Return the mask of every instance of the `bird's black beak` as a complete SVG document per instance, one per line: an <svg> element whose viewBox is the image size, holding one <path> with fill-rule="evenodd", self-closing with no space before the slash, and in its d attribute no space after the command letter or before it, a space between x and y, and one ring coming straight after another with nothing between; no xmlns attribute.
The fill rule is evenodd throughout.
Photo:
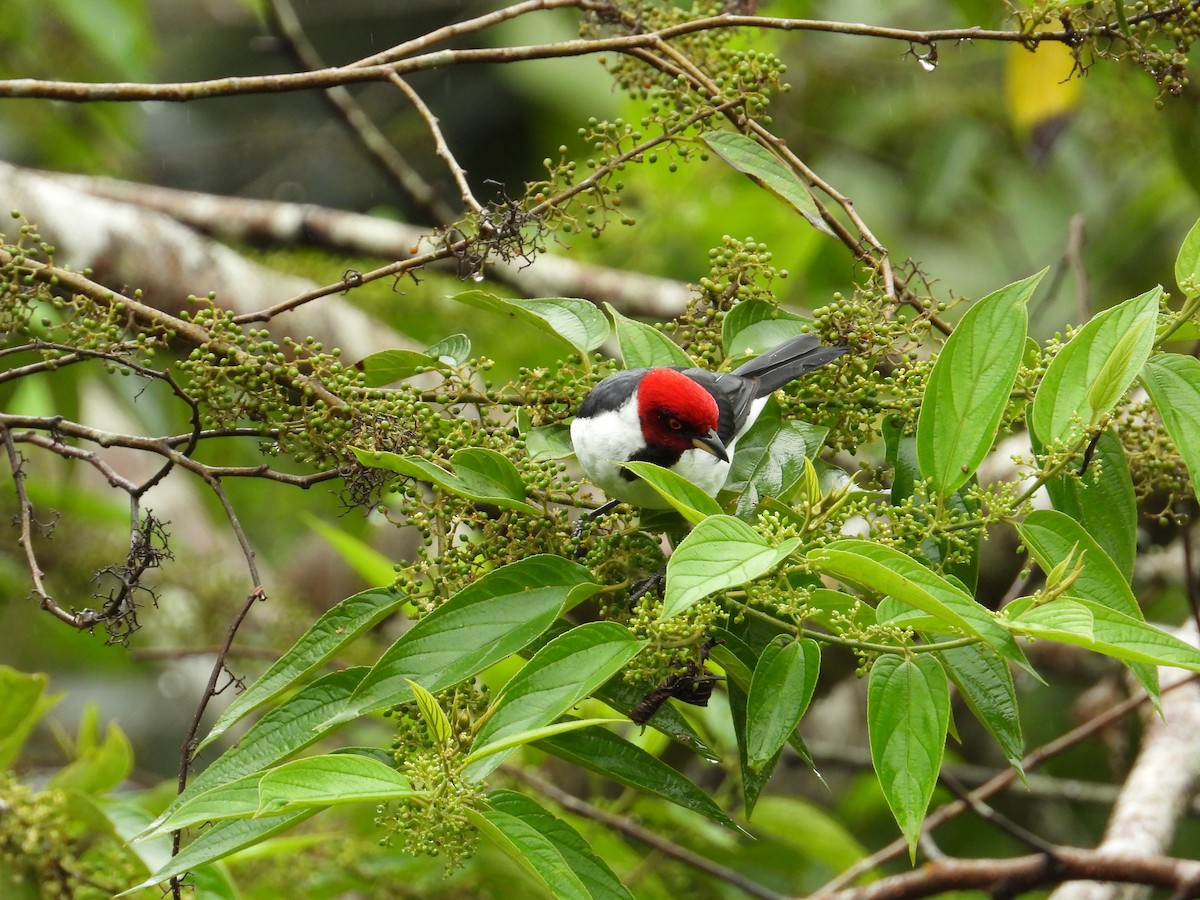
<svg viewBox="0 0 1200 900"><path fill-rule="evenodd" d="M709 453L726 462L730 461L725 447L715 429L711 429L707 434L693 438L693 445L697 448Z"/></svg>

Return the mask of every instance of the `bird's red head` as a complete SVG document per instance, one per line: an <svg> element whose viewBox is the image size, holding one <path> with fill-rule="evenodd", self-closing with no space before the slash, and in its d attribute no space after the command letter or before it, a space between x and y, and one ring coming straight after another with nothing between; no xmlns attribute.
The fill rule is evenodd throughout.
<svg viewBox="0 0 1200 900"><path fill-rule="evenodd" d="M682 451L696 447L695 439L717 428L719 419L719 410L711 394L691 379L674 369L659 368L648 371L638 387L638 411L644 437L649 444L668 447Z"/></svg>

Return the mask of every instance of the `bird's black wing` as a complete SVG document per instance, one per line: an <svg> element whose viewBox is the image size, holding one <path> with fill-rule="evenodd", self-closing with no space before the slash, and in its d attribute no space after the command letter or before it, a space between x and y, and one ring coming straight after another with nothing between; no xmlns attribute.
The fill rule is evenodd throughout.
<svg viewBox="0 0 1200 900"><path fill-rule="evenodd" d="M615 409L623 405L635 390L648 369L644 368L637 368L620 371L602 380L582 402L577 412L578 417L589 417L609 409Z"/></svg>

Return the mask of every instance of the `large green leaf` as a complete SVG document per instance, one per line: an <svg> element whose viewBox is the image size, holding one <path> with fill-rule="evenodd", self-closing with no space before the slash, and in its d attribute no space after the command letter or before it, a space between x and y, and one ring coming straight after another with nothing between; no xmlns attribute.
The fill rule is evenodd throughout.
<svg viewBox="0 0 1200 900"><path fill-rule="evenodd" d="M251 711L268 702L332 658L341 648L405 603L405 596L388 589L376 588L346 598L320 617L266 672L227 707L197 749L202 749Z"/></svg>
<svg viewBox="0 0 1200 900"><path fill-rule="evenodd" d="M428 370L449 371L453 367L435 356L408 349L388 349L371 354L355 364L355 368L363 372L366 385L370 387L379 387L399 381Z"/></svg>
<svg viewBox="0 0 1200 900"><path fill-rule="evenodd" d="M449 471L433 462L418 456L404 456L384 451L369 451L351 447L359 462L365 466L387 470L401 475L431 482L439 488L478 503L489 504L535 516L543 516L543 510L526 502L526 487L514 464L498 452L484 448L466 448L453 453L450 462L453 471Z"/></svg>
<svg viewBox="0 0 1200 900"><path fill-rule="evenodd" d="M1074 336L1051 361L1036 393L1029 417L1030 426L1042 444L1048 446L1057 441L1072 444L1111 411L1138 375L1152 350L1162 289L1157 287L1097 315Z"/></svg>
<svg viewBox="0 0 1200 900"><path fill-rule="evenodd" d="M722 340L725 356L731 358L749 354L761 354L800 334L813 331L815 326L812 319L801 317L782 309L775 304L759 300L746 300L735 304L729 311L722 322Z"/></svg>
<svg viewBox="0 0 1200 900"><path fill-rule="evenodd" d="M661 798L698 813L729 828L738 828L706 791L660 759L616 734L599 727L590 727L585 729L561 734L536 742L536 747L614 781Z"/></svg>
<svg viewBox="0 0 1200 900"><path fill-rule="evenodd" d="M297 760L272 769L262 775L258 785L259 799L258 815L273 815L301 808L318 808L355 803L380 803L403 799L425 793L413 790L407 779L393 768L369 757L352 754L331 754Z"/></svg>
<svg viewBox="0 0 1200 900"><path fill-rule="evenodd" d="M792 796L771 795L762 798L755 809L754 830L760 837L777 843L789 850L787 862L795 868L794 858L798 858L821 868L841 872L869 854L855 836L823 805Z"/></svg>
<svg viewBox="0 0 1200 900"><path fill-rule="evenodd" d="M771 571L799 546L799 539L791 538L774 547L748 525L732 516L722 515L708 517L683 539L668 561L665 603L662 618L666 619L679 614L711 594L746 583Z"/></svg>
<svg viewBox="0 0 1200 900"><path fill-rule="evenodd" d="M1132 577L1137 542L1137 506L1133 483L1124 449L1115 429L1109 428L1099 436L1088 468L1082 477L1066 474L1047 481L1046 488L1055 508L1074 519L1093 537L1115 564L1126 582Z"/></svg>
<svg viewBox="0 0 1200 900"><path fill-rule="evenodd" d="M1200 672L1200 650L1138 618L1117 611L1106 605L1078 597L1066 596L1048 603L1033 605L1029 599L1015 601L1009 625L1015 632L1038 638L1046 638L1083 647L1127 662L1131 666L1174 666Z"/></svg>
<svg viewBox="0 0 1200 900"><path fill-rule="evenodd" d="M492 705L486 721L476 735L472 747L473 756L508 737L548 725L618 672L647 643L634 637L628 629L616 622L591 622L579 626L553 639L534 654L520 671L510 679ZM471 780L482 780L503 761L504 753L492 753L468 763L463 774Z"/></svg>
<svg viewBox="0 0 1200 900"><path fill-rule="evenodd" d="M789 501L807 472L806 457L811 460L817 456L828 430L797 420L782 419L778 405L771 399L753 425L738 441L724 490L739 493L736 511L739 518L748 519L762 499L770 497L784 502Z"/></svg>
<svg viewBox="0 0 1200 900"><path fill-rule="evenodd" d="M767 191L786 203L802 215L813 227L826 234L833 234L822 218L816 203L808 189L795 172L769 149L751 138L738 132L713 131L701 134L701 139L720 157L736 170L744 174Z"/></svg>
<svg viewBox="0 0 1200 900"><path fill-rule="evenodd" d="M1017 699L1012 675L1005 661L989 648L976 644L940 651L940 655L961 695L974 715L994 737L1008 762L1020 771L1024 752L1024 746Z"/></svg>
<svg viewBox="0 0 1200 900"><path fill-rule="evenodd" d="M574 298L544 298L517 300L501 298L491 293L475 290L455 295L453 299L470 306L526 323L583 355L599 346L610 336L609 323L601 311L590 301Z"/></svg>
<svg viewBox="0 0 1200 900"><path fill-rule="evenodd" d="M43 674L26 674L4 665L0 665L0 697L4 698L0 705L0 770L9 768L20 752L29 734L41 718L58 700L60 696L46 696L44 692L49 678Z"/></svg>
<svg viewBox="0 0 1200 900"><path fill-rule="evenodd" d="M1003 656L1031 672L1031 667L1019 647L991 612L978 604L963 590L894 548L857 539L844 539L809 553L809 560L822 572L853 586L891 596L925 613L942 623L941 631L948 627L959 634L981 638Z"/></svg>
<svg viewBox="0 0 1200 900"><path fill-rule="evenodd" d="M1034 510L1018 527L1019 536L1045 572L1050 572L1057 566L1066 563L1069 569L1080 566L1078 574L1070 589L1070 593L1110 608L1124 615L1141 621L1144 617L1125 576L1090 534L1075 520L1056 510ZM1158 696L1158 677L1154 666L1133 660L1129 667L1153 698Z"/></svg>
<svg viewBox="0 0 1200 900"><path fill-rule="evenodd" d="M873 663L869 676L867 717L872 760L885 797L914 855L921 825L931 799L941 765L948 728L950 706L948 680L938 660L928 653L907 658L894 654L884 654Z"/></svg>
<svg viewBox="0 0 1200 900"><path fill-rule="evenodd" d="M539 555L523 559L483 575L430 614L420 620L382 655L362 682L340 720L414 699L409 679L436 693L465 679L525 647L551 626L560 612L599 590L583 567L556 555Z"/></svg>
<svg viewBox="0 0 1200 900"><path fill-rule="evenodd" d="M939 354L925 388L917 426L916 447L921 470L935 491L948 496L966 483L991 448L1009 400L1023 354L1028 319L1027 304L1047 270L1038 273L992 293L972 306L958 323Z"/></svg>
<svg viewBox="0 0 1200 900"><path fill-rule="evenodd" d="M1170 353L1162 353L1148 360L1142 372L1141 378L1189 472L1193 485L1200 485L1200 361L1193 357Z"/></svg>
<svg viewBox="0 0 1200 900"><path fill-rule="evenodd" d="M679 366L690 367L696 365L683 350L660 331L623 315L606 302L605 307L613 318L620 353L626 368Z"/></svg>
<svg viewBox="0 0 1200 900"><path fill-rule="evenodd" d="M755 668L747 699L746 724L747 763L750 769L760 771L776 757L800 721L812 698L819 674L821 657L819 645L814 640L804 639L782 645L773 641L764 649Z"/></svg>

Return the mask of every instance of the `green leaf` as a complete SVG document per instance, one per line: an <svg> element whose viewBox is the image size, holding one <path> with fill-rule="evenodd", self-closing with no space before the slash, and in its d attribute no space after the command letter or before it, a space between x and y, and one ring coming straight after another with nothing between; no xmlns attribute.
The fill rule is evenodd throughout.
<svg viewBox="0 0 1200 900"><path fill-rule="evenodd" d="M495 791L488 794L489 809L481 812L473 810L467 814L484 836L491 840L508 856L556 897L565 900L632 900L632 896L602 859L594 853L583 838L567 823L551 814L529 797L512 791Z"/></svg>
<svg viewBox="0 0 1200 900"><path fill-rule="evenodd" d="M1008 762L1021 772L1024 747L1017 698L1011 673L1005 661L987 647L975 644L938 651L962 697L972 712L995 739Z"/></svg>
<svg viewBox="0 0 1200 900"><path fill-rule="evenodd" d="M818 207L807 187L790 167L770 150L747 136L736 132L713 131L700 134L701 139L720 157L736 170L741 172L767 191L786 203L798 212L816 229L832 236L832 231L822 218Z"/></svg>
<svg viewBox="0 0 1200 900"><path fill-rule="evenodd" d="M424 353L428 356L442 360L452 365L460 365L469 359L471 350L471 343L469 337L462 333L455 333L428 347Z"/></svg>
<svg viewBox="0 0 1200 900"><path fill-rule="evenodd" d="M1044 571L1048 573L1074 555L1082 567L1069 591L1073 595L1104 605L1124 615L1141 621L1144 616L1124 575L1091 535L1075 520L1056 510L1034 510L1017 526L1020 537ZM1153 698L1158 697L1158 677L1154 667L1134 661L1129 667Z"/></svg>
<svg viewBox="0 0 1200 900"><path fill-rule="evenodd" d="M808 557L819 570L853 586L891 596L935 618L946 626L963 635L981 638L1003 656L1029 671L1033 671L1020 648L991 612L978 604L963 590L894 548L861 540L845 539L811 552Z"/></svg>
<svg viewBox="0 0 1200 900"><path fill-rule="evenodd" d="M533 460L560 459L573 455L574 449L571 441L569 425L554 424L526 429L523 434L526 444L526 451Z"/></svg>
<svg viewBox="0 0 1200 900"><path fill-rule="evenodd" d="M1046 488L1055 508L1074 519L1093 537L1115 564L1126 582L1132 577L1137 541L1137 506L1134 488L1123 446L1114 428L1109 428L1099 436L1088 471L1081 478L1065 474L1046 483Z"/></svg>
<svg viewBox="0 0 1200 900"><path fill-rule="evenodd" d="M425 791L414 791L407 779L393 768L378 761L364 756L344 754L331 754L302 759L282 765L263 774L258 784L258 815L273 815L297 809L319 808L355 803L382 803L423 795Z"/></svg>
<svg viewBox="0 0 1200 900"><path fill-rule="evenodd" d="M526 487L514 464L498 452L483 448L470 448L459 450L452 455L450 462L453 473L420 456L404 456L384 451L369 451L351 447L359 462L365 466L387 470L401 475L431 482L439 488L477 503L489 504L539 517L545 514L543 510L526 502Z"/></svg>
<svg viewBox="0 0 1200 900"><path fill-rule="evenodd" d="M1038 440L1047 447L1058 441L1071 445L1082 437L1084 430L1095 426L1112 410L1141 370L1152 350L1162 287L1157 287L1097 315L1076 334L1051 361L1039 386L1031 408L1029 423Z"/></svg>
<svg viewBox="0 0 1200 900"><path fill-rule="evenodd" d="M366 673L365 667L355 667L330 673L309 684L268 712L247 731L238 742L192 779L188 786L156 821L155 825L192 798L214 787L260 771L312 744L331 731L340 720L330 717L345 707L349 698Z"/></svg>
<svg viewBox="0 0 1200 900"><path fill-rule="evenodd" d="M724 490L739 494L736 513L739 518L748 519L754 512L760 501L768 497L787 503L805 478L808 467L805 461L816 457L829 430L797 420L782 419L777 403L771 398L753 425L738 441Z"/></svg>
<svg viewBox="0 0 1200 900"><path fill-rule="evenodd" d="M410 679L405 679L412 692L419 711L426 724L430 739L436 744L444 746L449 744L453 736L453 729L446 715L432 693Z"/></svg>
<svg viewBox="0 0 1200 900"><path fill-rule="evenodd" d="M257 681L235 698L222 714L197 749L202 749L250 712L275 698L324 664L346 645L393 612L406 601L403 596L387 589L375 588L346 598L320 617Z"/></svg>
<svg viewBox="0 0 1200 900"><path fill-rule="evenodd" d="M702 815L729 828L738 827L713 800L709 794L666 763L616 734L599 727L590 727L585 729L561 734L541 740L535 745L540 749L621 784L661 798Z"/></svg>
<svg viewBox="0 0 1200 900"><path fill-rule="evenodd" d="M783 646L774 641L764 649L756 666L747 699L746 726L747 760L749 768L758 772L776 757L800 721L812 698L820 668L820 647L814 640L805 639L789 642Z"/></svg>
<svg viewBox="0 0 1200 900"><path fill-rule="evenodd" d="M219 822L204 832L147 880L117 895L124 896L153 885L161 883L210 862L225 858L247 847L260 843L273 835L283 831L314 815L317 810L302 810L289 814L252 819L238 819Z"/></svg>
<svg viewBox="0 0 1200 900"><path fill-rule="evenodd" d="M389 349L372 354L355 363L355 367L364 374L366 387L381 387L429 370L449 371L452 367L434 356L408 349Z"/></svg>
<svg viewBox="0 0 1200 900"><path fill-rule="evenodd" d="M698 524L709 516L722 514L722 508L715 499L680 475L672 471L646 461L632 461L625 464L628 469L644 481L659 494L690 523Z"/></svg>
<svg viewBox="0 0 1200 900"><path fill-rule="evenodd" d="M799 539L791 538L776 547L772 547L747 524L731 516L721 515L708 517L683 539L668 561L665 604L661 618L666 619L678 615L700 600L720 591L749 582L771 571L798 547Z"/></svg>
<svg viewBox="0 0 1200 900"><path fill-rule="evenodd" d="M1186 296L1195 296L1200 294L1200 220L1198 220L1189 231L1180 248L1174 267L1175 278L1177 283Z"/></svg>
<svg viewBox="0 0 1200 900"><path fill-rule="evenodd" d="M81 718L80 730L74 760L55 772L47 781L47 788L59 790L71 790L90 795L106 794L121 784L128 776L133 767L133 751L129 740L115 722L109 722L103 740L98 739L99 725L96 708L89 704Z"/></svg>
<svg viewBox="0 0 1200 900"><path fill-rule="evenodd" d="M1170 353L1161 353L1148 360L1142 372L1141 378L1189 472L1193 485L1200 485L1200 361L1193 357Z"/></svg>
<svg viewBox="0 0 1200 900"><path fill-rule="evenodd" d="M0 665L0 697L5 698L0 705L0 770L8 769L19 754L29 734L43 716L58 700L60 696L45 696L44 692L49 678L43 674L26 674L5 665Z"/></svg>
<svg viewBox="0 0 1200 900"><path fill-rule="evenodd" d="M557 735L595 726L621 724L621 720L609 717L581 719L566 716L553 723L513 732L467 754L463 760L464 766L469 766L496 754L506 754L513 749L547 739ZM484 768L493 764L489 762Z"/></svg>
<svg viewBox="0 0 1200 900"><path fill-rule="evenodd" d="M577 627L553 639L534 654L522 669L510 679L492 705L486 721L476 734L472 747L472 755L510 735L548 725L618 672L647 643L634 637L626 627L614 622L591 622ZM503 754L491 754L465 766L463 775L472 780L482 780L502 762Z"/></svg>
<svg viewBox="0 0 1200 900"><path fill-rule="evenodd" d="M1033 605L1019 600L1012 604L1015 609L1008 626L1015 632L1037 638L1046 638L1086 648L1127 662L1131 666L1173 666L1200 672L1200 650L1189 644L1139 619L1115 610L1106 605L1078 597L1067 596L1041 605Z"/></svg>
<svg viewBox="0 0 1200 900"><path fill-rule="evenodd" d="M916 450L922 474L929 479L933 489L944 496L954 492L968 481L993 445L1021 363L1028 321L1027 304L1047 270L997 290L972 306L962 318L940 352L925 387L916 431Z"/></svg>
<svg viewBox="0 0 1200 900"><path fill-rule="evenodd" d="M172 832L206 822L250 818L258 812L260 804L259 784L262 777L261 771L213 787L192 796L177 806L172 807L169 814L154 821L147 829L136 836L138 843L159 838Z"/></svg>
<svg viewBox="0 0 1200 900"><path fill-rule="evenodd" d="M626 368L678 366L691 367L695 364L688 355L664 334L650 326L624 316L610 304L604 303L605 307L613 319L620 353Z"/></svg>
<svg viewBox="0 0 1200 900"><path fill-rule="evenodd" d="M879 656L872 666L869 675L867 716L872 760L885 797L909 845L910 855L914 857L921 824L930 803L941 765L949 723L950 706L948 680L938 660L929 654L920 654L908 659L895 654Z"/></svg>
<svg viewBox="0 0 1200 900"><path fill-rule="evenodd" d="M813 331L815 327L813 320L793 314L782 309L775 304L759 300L746 300L735 304L726 315L722 323L722 340L725 356L731 358L749 354L761 354L800 334Z"/></svg>
<svg viewBox="0 0 1200 900"><path fill-rule="evenodd" d="M609 323L601 311L590 301L574 298L547 298L516 300L504 299L490 293L476 290L455 295L452 299L470 306L524 322L583 355L598 347L610 336Z"/></svg>
<svg viewBox="0 0 1200 900"><path fill-rule="evenodd" d="M520 560L483 575L413 626L383 654L355 692L341 720L411 700L410 678L434 693L461 682L528 645L551 626L560 613L599 590L583 567L556 555L539 555Z"/></svg>

